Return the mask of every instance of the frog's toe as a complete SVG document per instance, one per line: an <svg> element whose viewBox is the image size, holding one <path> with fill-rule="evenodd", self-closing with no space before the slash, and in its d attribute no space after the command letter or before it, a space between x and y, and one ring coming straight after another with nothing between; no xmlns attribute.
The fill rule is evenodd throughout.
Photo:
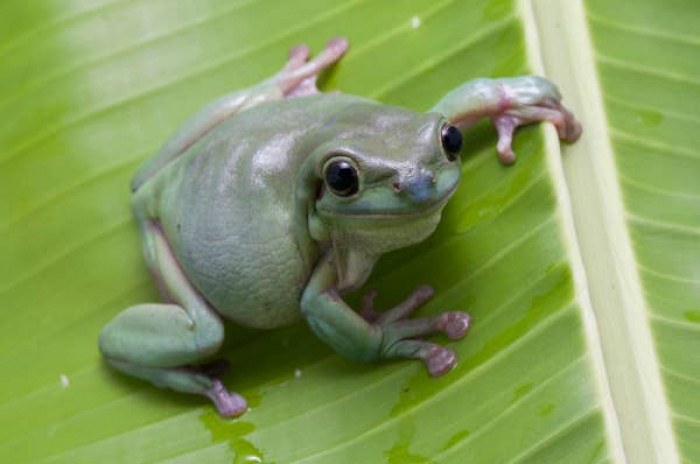
<svg viewBox="0 0 700 464"><path fill-rule="evenodd" d="M419 285L412 293L409 297L399 304L381 314L377 320L378 323L383 324L388 324L397 321L405 320L409 315L419 308L434 295L434 291L432 287L428 285Z"/></svg>
<svg viewBox="0 0 700 464"><path fill-rule="evenodd" d="M425 359L426 365L431 376L436 377L440 377L452 369L457 364L457 357L453 350L445 347L435 345L433 346Z"/></svg>
<svg viewBox="0 0 700 464"><path fill-rule="evenodd" d="M422 360L425 364L430 375L434 377L438 377L443 375L452 369L457 364L457 357L454 351L449 348L421 340L411 339L405 339L392 344L387 353L390 357L402 357Z"/></svg>
<svg viewBox="0 0 700 464"><path fill-rule="evenodd" d="M343 37L335 37L330 40L326 45L326 50L328 50L331 55L336 56L336 58L334 61L340 58L344 54L345 54L349 47L349 42L347 38Z"/></svg>
<svg viewBox="0 0 700 464"><path fill-rule="evenodd" d="M360 312L361 316L369 323L375 323L380 318L381 314L374 310L374 301L377 295L377 290L371 290L363 295L362 300L362 304Z"/></svg>
<svg viewBox="0 0 700 464"><path fill-rule="evenodd" d="M308 60L310 56L310 51L309 47L305 44L300 44L291 48L289 54L289 58L283 70L283 71L292 71L300 67L305 64Z"/></svg>
<svg viewBox="0 0 700 464"><path fill-rule="evenodd" d="M242 396L237 393L228 391L218 379L212 379L212 386L203 393L210 398L215 405L220 415L224 417L234 417L239 416L245 412L248 408L246 400Z"/></svg>
<svg viewBox="0 0 700 464"><path fill-rule="evenodd" d="M459 339L465 336L469 330L471 319L468 313L458 311L442 313L438 318L438 327L451 339Z"/></svg>
<svg viewBox="0 0 700 464"><path fill-rule="evenodd" d="M459 339L464 337L467 333L469 329L471 320L467 313L459 311L451 311L442 313L436 316L426 318L404 319L389 321L384 321L380 318L375 324L381 327L384 334L385 342L390 345L397 340L405 340L432 334L438 332L442 332L451 339Z"/></svg>
<svg viewBox="0 0 700 464"><path fill-rule="evenodd" d="M560 106L558 110L559 116L559 122L553 121L557 129L560 138L568 142L574 142L579 139L582 133L582 124L576 119L572 113L562 106Z"/></svg>
<svg viewBox="0 0 700 464"><path fill-rule="evenodd" d="M311 77L307 78L298 85L291 90L285 95L287 98L300 97L309 95L313 95L319 93L319 90L316 84L316 75Z"/></svg>
<svg viewBox="0 0 700 464"><path fill-rule="evenodd" d="M303 45L291 48L289 61L275 79L283 94L287 97L303 96L318 93L316 86L316 78L319 73L339 60L348 50L349 44L347 38L337 37L329 41L321 52L309 61L309 48Z"/></svg>
<svg viewBox="0 0 700 464"><path fill-rule="evenodd" d="M497 145L498 157L502 164L507 165L514 163L516 159L516 155L512 149L512 144L513 134L519 123L517 118L507 115L501 115L491 118L498 133L498 140Z"/></svg>
<svg viewBox="0 0 700 464"><path fill-rule="evenodd" d="M433 296L435 292L433 288L429 285L424 284L417 287L414 291L412 295L415 299L415 303L418 307L424 303Z"/></svg>

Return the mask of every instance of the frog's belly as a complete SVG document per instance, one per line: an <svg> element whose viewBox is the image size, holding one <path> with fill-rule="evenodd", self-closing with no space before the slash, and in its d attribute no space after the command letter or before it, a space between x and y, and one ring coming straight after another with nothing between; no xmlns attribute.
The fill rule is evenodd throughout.
<svg viewBox="0 0 700 464"><path fill-rule="evenodd" d="M288 325L300 319L299 303L315 260L315 247L308 241L301 243L298 232L290 229L288 218L277 215L253 214L246 217L239 208L230 208L227 213L219 210L216 214L201 215L196 209L160 216L159 220L174 253L183 270L193 285L221 316L244 326L260 328L274 328Z"/></svg>
<svg viewBox="0 0 700 464"><path fill-rule="evenodd" d="M217 242L204 242L195 249L190 248L176 252L188 277L204 297L222 316L244 326L260 328L274 328L288 325L300 319L299 301L309 276L309 270L299 258L295 247L282 237L272 241L267 237L258 237L262 239L255 243L236 240Z"/></svg>

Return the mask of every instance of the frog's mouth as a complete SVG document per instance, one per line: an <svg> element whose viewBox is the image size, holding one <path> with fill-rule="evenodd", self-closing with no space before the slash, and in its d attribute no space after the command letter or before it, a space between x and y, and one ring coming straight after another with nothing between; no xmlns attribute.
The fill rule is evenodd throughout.
<svg viewBox="0 0 700 464"><path fill-rule="evenodd" d="M366 189L355 198L347 199L338 199L326 192L316 203L316 209L319 213L327 216L340 217L367 218L404 218L414 216L428 215L443 207L459 187L460 170L451 170L429 179L419 179L401 186L394 184L390 187L382 185Z"/></svg>

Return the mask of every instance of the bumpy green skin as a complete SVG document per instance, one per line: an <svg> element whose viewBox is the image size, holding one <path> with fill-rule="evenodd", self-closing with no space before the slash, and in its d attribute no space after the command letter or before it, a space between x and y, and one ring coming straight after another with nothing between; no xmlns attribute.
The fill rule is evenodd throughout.
<svg viewBox="0 0 700 464"><path fill-rule="evenodd" d="M439 132L444 118L440 115L415 113L342 94L319 95L276 101L250 109L224 122L146 182L134 193L133 210L140 221L158 220L179 263L194 286L221 315L245 326L268 329L283 326L300 319L299 302L310 275L323 252L336 243L348 254L356 247L372 261L385 252L422 238L430 232L439 218L439 209L427 217L399 219L400 224L387 224L380 233L374 232L389 220L356 220L355 215L398 215L415 213L416 205L408 198L376 184L378 175L397 174L403 168L408 173L422 164L439 173L432 200L437 205L455 188L459 177L459 163L447 161L439 143ZM320 169L328 157L348 153L359 165L364 189L360 198L349 201L326 194L316 202L316 191L322 179ZM348 276L341 285L349 288L361 285L367 276Z"/></svg>
<svg viewBox="0 0 700 464"><path fill-rule="evenodd" d="M460 181L460 157L449 156L443 147L441 131L447 122L464 126L483 115L492 117L509 151L514 126L540 119L552 120L565 135L578 134L575 121L559 104L556 88L545 79L528 76L516 79L472 81L453 91L429 113L419 113L340 93L320 94L314 90L313 76L344 53L347 43L337 38L314 60L306 64L309 49L296 47L285 69L269 82L221 98L193 117L134 177L132 207L143 234L145 259L168 303L134 305L116 316L100 335L100 350L114 367L163 387L209 396L223 416L240 415L247 407L243 398L226 390L209 368L200 365L219 350L224 338L222 317L242 325L266 329L288 325L303 317L317 336L342 355L359 360L404 357L423 359L432 375L443 375L457 362L451 349L415 338L438 330L455 339L464 336L469 326L468 314L456 311L425 319L406 319L409 314L433 294L429 287L420 287L399 306L380 314L373 312L371 294L366 297L362 315L350 309L340 296L363 285L381 254L421 241L436 229L442 209ZM337 196L324 181L325 166L339 158L352 164L359 174L359 192L349 197Z"/></svg>

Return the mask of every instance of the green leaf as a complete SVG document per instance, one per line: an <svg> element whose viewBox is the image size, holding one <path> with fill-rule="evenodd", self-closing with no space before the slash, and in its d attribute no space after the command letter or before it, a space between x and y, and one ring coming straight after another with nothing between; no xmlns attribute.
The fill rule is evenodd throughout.
<svg viewBox="0 0 700 464"><path fill-rule="evenodd" d="M0 338L0 454L6 462L263 462L348 463L479 462L700 462L700 163L697 109L700 105L698 3L692 0L587 1L531 0L357 1L151 0L6 0L0 4ZM324 86L423 111L450 89L471 78L539 73L554 79L586 128L580 142L560 149L553 128L542 125L521 129L516 136L517 165L506 169L495 161L495 132L485 123L467 132L463 182L435 234L423 244L383 257L366 287L379 289L378 305L389 308L422 282L434 285L438 294L420 313L467 309L475 320L469 337L449 344L461 359L454 371L436 381L414 360L363 366L337 357L302 325L280 331L260 332L229 326L223 355L234 367L224 383L246 396L252 408L238 420L222 420L205 400L162 390L111 371L100 359L96 342L101 326L129 305L160 299L140 256L140 240L129 210L129 181L137 166L166 140L184 119L218 95L259 82L279 69L290 46L306 41L316 50L337 34L349 37L352 50L328 76Z"/></svg>

